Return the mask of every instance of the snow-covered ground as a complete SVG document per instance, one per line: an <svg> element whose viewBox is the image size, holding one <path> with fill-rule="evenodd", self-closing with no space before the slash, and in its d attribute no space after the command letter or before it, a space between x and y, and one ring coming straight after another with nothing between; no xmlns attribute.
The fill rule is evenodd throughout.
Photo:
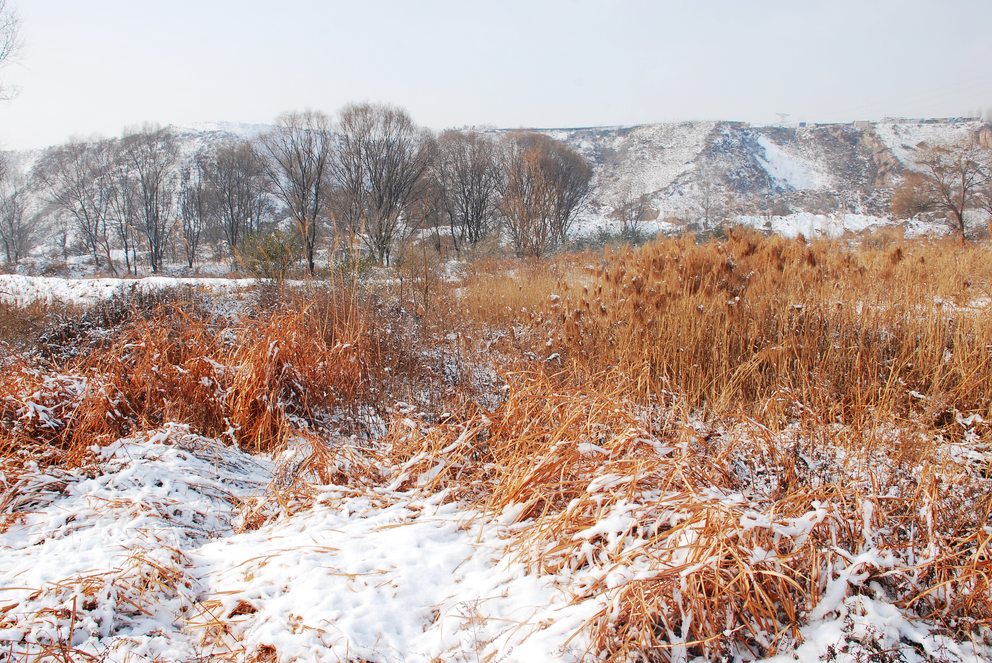
<svg viewBox="0 0 992 663"><path fill-rule="evenodd" d="M756 216L742 215L735 218L736 223L787 237L803 236L809 239L822 237L835 238L850 233L856 234L886 228L902 228L907 238L930 236L944 236L951 232L950 226L945 223L923 221L915 218L907 221L899 221L886 217L850 213L829 215L798 212L784 216Z"/></svg>
<svg viewBox="0 0 992 663"><path fill-rule="evenodd" d="M187 287L217 295L228 295L258 284L256 279L190 278L159 276L136 279L99 278L85 279L13 275L0 275L0 302L22 306L37 302L67 304L86 306L106 301L116 296L125 296L131 294L147 294L171 289Z"/></svg>
<svg viewBox="0 0 992 663"><path fill-rule="evenodd" d="M333 485L315 487L302 498L277 479L279 460L254 456L174 425L118 441L100 450L98 465L73 471L36 469L0 477L0 650L24 659L63 652L95 656L108 661L189 661L223 657L233 660L323 661L591 661L589 623L613 601L614 589L647 570L596 561L585 571L541 572L523 564L511 544L517 514L510 508L503 517L488 517L443 495L385 487L362 490ZM802 631L804 643L773 661L854 660L884 649L907 661L982 661L992 652L977 644L954 642L873 592L849 593L864 568L885 568L888 558L882 548L870 548L849 563L828 586ZM637 520L637 505L622 500L577 538L636 547L640 538L630 529ZM748 512L741 516L743 528L775 528L784 536L801 537L829 513L814 503L809 516L777 523L771 516ZM605 490L618 478L602 477L589 490ZM709 498L739 505L739 496L714 494ZM684 648L673 647L674 660L685 660Z"/></svg>
<svg viewBox="0 0 992 663"><path fill-rule="evenodd" d="M557 577L529 574L505 547L509 525L438 499L386 490L360 495L341 487L325 486L308 507L291 514L275 514L259 526L256 509L272 478L273 464L175 426L115 443L101 450L100 471L29 473L11 481L0 477L4 491L7 523L0 536L0 645L24 656L39 653L45 644L68 643L76 650L114 660L194 660L203 655L252 654L273 648L281 661L375 660L380 661L487 660L491 657L521 661L580 659L589 643L580 635L565 644L602 606L599 601L576 602Z"/></svg>
<svg viewBox="0 0 992 663"><path fill-rule="evenodd" d="M883 143L906 168L917 169L915 161L918 157L918 148L924 144L935 147L958 143L968 140L983 124L976 120L963 120L958 122L933 122L919 121L881 122L874 125L877 132Z"/></svg>
<svg viewBox="0 0 992 663"><path fill-rule="evenodd" d="M761 135L757 140L764 153L758 155L758 159L765 169L772 181L779 187L786 190L808 190L829 188L831 184L830 176L820 171L817 165L795 154L771 141L767 136Z"/></svg>
<svg viewBox="0 0 992 663"><path fill-rule="evenodd" d="M705 147L707 139L718 123L712 122L682 122L639 126L626 128L606 128L547 131L551 137L568 143L596 165L592 186L596 200L609 211L630 195L649 194L664 190L680 177L693 169L695 160Z"/></svg>

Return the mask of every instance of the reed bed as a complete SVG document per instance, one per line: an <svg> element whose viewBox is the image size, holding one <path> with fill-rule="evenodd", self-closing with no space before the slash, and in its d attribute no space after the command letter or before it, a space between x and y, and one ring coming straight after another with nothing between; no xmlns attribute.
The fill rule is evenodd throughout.
<svg viewBox="0 0 992 663"><path fill-rule="evenodd" d="M987 245L964 248L941 242L906 242L883 249L847 246L843 243L765 238L750 231L732 231L727 241L697 244L687 239L661 241L639 250L609 254L589 274L589 283L562 282L555 346L582 367L595 372L613 366L628 374L650 374L651 393L670 393L693 409L758 416L765 423L780 425L796 417L796 404L820 423L870 424L896 419L927 416L935 427L953 418L955 411L989 415L992 392L990 377L992 319L987 306L992 274Z"/></svg>
<svg viewBox="0 0 992 663"><path fill-rule="evenodd" d="M932 621L961 639L992 630L992 443L987 422L992 416L992 265L987 245L901 240L804 242L733 229L724 240L663 239L641 248L562 257L547 263L479 263L457 283L431 282L430 296L405 302L411 283L373 293L344 288L275 297L274 303L231 321L178 305L162 305L123 321L111 339L65 359L15 359L0 378L0 450L5 457L78 464L92 446L175 421L255 453L281 453L272 487L244 505L240 527L247 530L307 508L320 484L350 485L356 491L426 493L467 504L505 525L516 557L535 573L556 576L577 601L597 600L600 609L586 626L590 655L613 661L755 658L789 651L802 640L801 626L878 599ZM477 378L480 367L498 370L502 385ZM359 430L371 414L382 424Z"/></svg>
<svg viewBox="0 0 992 663"><path fill-rule="evenodd" d="M558 263L555 285L511 277L509 304L493 286L495 308L487 310L477 298L475 317L520 330L513 346L531 358L528 370L506 373L510 391L500 408L439 427L395 423L390 448L399 469L395 485L471 501L501 518L515 520L514 549L537 571L568 576L584 589L574 600L603 597L607 604L591 624L594 652L617 661L753 658L787 651L801 640L800 625L877 595L962 635L992 627L989 428L992 387L992 316L988 311L992 266L986 245L964 247L946 242L810 243L732 230L725 241L663 240L639 249Z"/></svg>
<svg viewBox="0 0 992 663"><path fill-rule="evenodd" d="M683 413L643 406L625 396L639 387L617 372L597 376L598 390L568 374L537 372L509 375L510 393L500 409L422 433L407 423L394 430L395 488L440 492L452 499L470 501L513 526L515 554L536 572L560 577L578 601L600 598L604 607L590 624L594 652L616 661L753 658L784 652L801 640L799 626L840 608L843 600L883 594L891 601L963 633L992 626L988 521L992 502L988 465L964 463L936 444L919 444L910 458L891 458L887 450L853 459L845 451L862 440L850 427L835 434L836 446L810 439L798 430L779 434L756 422L735 424L733 419L698 420Z"/></svg>
<svg viewBox="0 0 992 663"><path fill-rule="evenodd" d="M130 312L110 336L79 352L58 353L47 359L18 359L0 377L0 449L5 457L48 458L61 463L78 464L94 445L103 445L137 431L153 429L169 422L183 422L202 435L223 438L253 452L279 452L293 436L338 433L363 433L358 415L359 408L374 409L394 395L391 390L417 368L402 328L388 341L378 333L390 320L384 310L360 299L356 293L336 289L290 294L250 316L235 320L211 314L187 301L156 303L147 310Z"/></svg>

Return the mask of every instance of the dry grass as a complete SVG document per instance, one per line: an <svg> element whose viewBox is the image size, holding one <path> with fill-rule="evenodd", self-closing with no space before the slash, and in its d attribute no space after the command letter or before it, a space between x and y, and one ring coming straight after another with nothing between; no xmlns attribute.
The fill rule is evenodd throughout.
<svg viewBox="0 0 992 663"><path fill-rule="evenodd" d="M126 322L112 341L70 361L42 367L23 361L0 376L0 440L5 454L73 461L90 445L174 420L261 453L306 440L301 452L285 463L268 497L245 507L243 527L250 528L310 504L312 484L334 483L441 493L516 522L511 532L518 557L536 571L572 575L578 599L601 598L603 609L588 625L593 650L611 660L666 660L697 656L717 660L740 653L761 656L789 649L837 586L841 597L878 592L961 635L992 626L992 476L987 419L992 418L992 268L988 246L875 237L862 244L785 240L734 230L726 241L661 240L644 248L537 263L477 262L456 285L411 271L396 300L342 288L283 297L233 326L181 306L164 307ZM493 361L509 385L497 408L485 406L470 380L440 378L428 358L447 360L448 344L468 366ZM385 437L344 443L337 435L371 409L389 423ZM435 395L404 408L395 404L423 390Z"/></svg>
<svg viewBox="0 0 992 663"><path fill-rule="evenodd" d="M40 364L21 359L0 376L0 446L5 456L57 457L60 462L78 463L91 445L104 443L172 421L187 423L196 433L228 439L256 453L282 449L290 437L334 430L362 433L357 416L359 408L374 408L394 395L392 391L418 367L401 329L390 339L378 333L386 324L397 324L385 310L361 300L356 293L338 289L293 294L237 323L211 315L189 302L158 303L145 313L128 315L110 338L89 349Z"/></svg>
<svg viewBox="0 0 992 663"><path fill-rule="evenodd" d="M718 660L743 650L762 657L794 644L804 623L833 584L843 583L842 596L867 592L876 583L900 604L962 631L992 625L988 523L992 485L986 467L951 460L936 444L921 445L897 459L882 451L859 460L848 455L863 439L848 428L829 445L800 435L790 439L754 422L730 427L733 420L702 422L677 411L643 408L626 395L639 391L636 384L617 372L576 381L570 374L537 372L510 375L511 392L500 409L422 433L399 424L393 433L400 488L445 492L449 498L473 501L493 513L515 518L514 550L535 571L582 578L576 600L606 596L606 606L590 624L595 650L614 660L668 660L677 651ZM630 579L618 583L615 573Z"/></svg>
<svg viewBox="0 0 992 663"><path fill-rule="evenodd" d="M522 558L543 572L590 573L585 596L609 596L608 605L591 624L595 650L614 660L667 660L685 655L719 659L741 652L765 656L790 647L829 589L842 582L841 597L879 588L900 605L963 633L992 625L989 461L963 461L950 443L988 451L986 420L992 403L992 316L987 310L992 271L986 246L890 240L857 246L766 238L741 230L722 243L667 239L640 250L609 254L584 274L572 260L536 278L484 278L462 291L463 311L476 322L525 331L511 347L563 360L509 376L510 394L498 410L423 431L403 422L394 425L392 447L401 487L441 491L519 520L514 543ZM619 586L606 580L607 571L636 568L641 572Z"/></svg>
<svg viewBox="0 0 992 663"><path fill-rule="evenodd" d="M962 247L946 243L906 243L884 250L850 249L836 242L803 243L737 231L726 241L697 245L688 240L665 240L642 250L611 255L593 272L591 284L570 288L559 310L558 347L585 369L595 371L614 366L629 374L650 373L653 393L669 393L692 407L722 414L742 412L776 425L794 419L796 403L822 423L842 422L868 424L917 416L930 417L937 426L956 410L990 414L992 316L984 309L961 309L977 298L987 297L992 279L987 247Z"/></svg>

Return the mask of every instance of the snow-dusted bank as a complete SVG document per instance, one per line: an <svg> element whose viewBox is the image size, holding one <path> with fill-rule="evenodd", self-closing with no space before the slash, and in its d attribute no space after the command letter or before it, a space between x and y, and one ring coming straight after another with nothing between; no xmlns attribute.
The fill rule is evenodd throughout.
<svg viewBox="0 0 992 663"><path fill-rule="evenodd" d="M863 214L846 213L836 214L816 214L805 212L798 212L783 216L740 216L735 219L738 224L790 238L802 236L808 239L829 238L838 238L848 234L856 234L889 229L903 230L906 238L938 237L950 234L951 228L946 223L924 221L916 218L904 221L898 221L890 218Z"/></svg>
<svg viewBox="0 0 992 663"><path fill-rule="evenodd" d="M588 644L578 631L602 607L599 601L574 602L562 579L531 574L507 552L504 536L510 526L459 506L387 489L364 495L330 485L318 492L312 505L294 514L273 513L262 497L272 478L273 464L175 426L102 448L100 473L49 471L0 480L5 495L17 495L0 538L0 642L5 650L32 657L61 646L113 660L198 660L203 656L245 656L272 651L281 660L333 661L342 660L410 661L467 660L494 655L522 661L581 659Z"/></svg>
<svg viewBox="0 0 992 663"><path fill-rule="evenodd" d="M0 302L19 306L23 306L38 302L53 304L66 304L86 306L109 300L116 296L124 296L132 294L146 294L184 287L203 291L218 295L230 294L258 284L257 279L191 278L152 276L138 279L96 278L87 279L14 275L0 275Z"/></svg>
<svg viewBox="0 0 992 663"><path fill-rule="evenodd" d="M4 651L23 658L66 652L114 661L191 660L222 657L231 660L328 661L569 661L592 660L587 624L611 602L611 591L587 592L583 588L604 580L608 589L638 575L638 569L594 565L592 569L545 574L524 566L509 547L515 514L497 520L441 498L384 487L365 492L329 484L302 498L288 490L279 498L272 497L275 460L253 456L175 425L117 442L99 451L99 469L33 471L0 479L6 501L0 543L0 637ZM878 596L848 594L862 567L885 566L885 554L879 549L863 553L830 586L802 631L805 643L774 661L847 660L882 649L909 661L982 661L992 652L945 638ZM631 505L621 505L584 536L613 536L629 527ZM801 536L815 524L813 518L781 526L783 536ZM684 649L674 648L674 660L685 660Z"/></svg>

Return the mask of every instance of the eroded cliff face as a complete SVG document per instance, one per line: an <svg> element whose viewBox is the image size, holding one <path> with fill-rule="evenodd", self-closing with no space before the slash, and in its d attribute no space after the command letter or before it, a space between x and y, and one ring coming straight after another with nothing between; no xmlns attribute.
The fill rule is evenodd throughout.
<svg viewBox="0 0 992 663"><path fill-rule="evenodd" d="M976 137L984 147L992 147L992 127L975 120L901 120L897 121L814 125L799 127L757 126L733 122L689 122L628 127L544 130L549 134L576 147L594 164L595 176L588 214L604 218L631 194L648 194L659 217L687 219L697 216L701 198L712 196L714 185L724 201L740 210L764 214L806 212L818 214L849 213L887 215L892 191L905 171L913 168L916 152L925 144L948 144Z"/></svg>
<svg viewBox="0 0 992 663"><path fill-rule="evenodd" d="M864 132L861 137L861 142L865 149L870 152L873 171L871 179L871 186L883 188L892 187L904 169L902 164L888 148L876 132L872 129Z"/></svg>

